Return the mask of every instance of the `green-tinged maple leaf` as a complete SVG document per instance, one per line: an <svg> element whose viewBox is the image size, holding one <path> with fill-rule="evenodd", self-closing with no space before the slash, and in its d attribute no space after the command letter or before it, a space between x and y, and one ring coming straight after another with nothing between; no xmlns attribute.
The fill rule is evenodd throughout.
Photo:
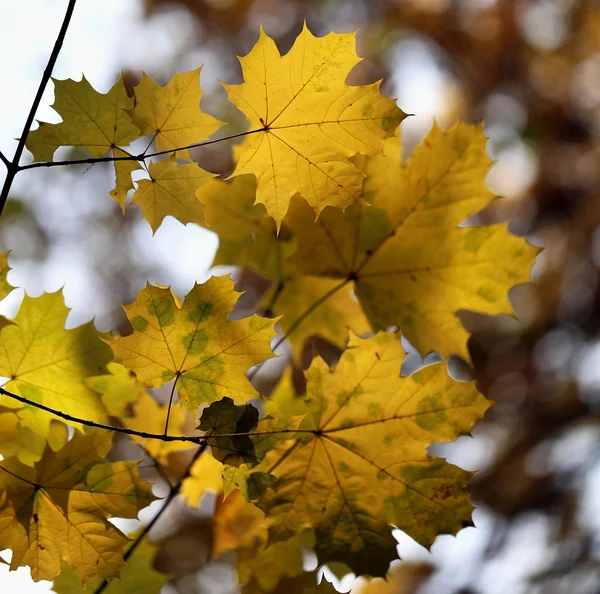
<svg viewBox="0 0 600 594"><path fill-rule="evenodd" d="M356 153L376 154L381 151L383 140L391 136L404 116L392 100L379 95L379 83L363 86L349 86L344 83L348 73L360 60L356 54L354 33L340 34L331 33L321 38L315 38L305 26L290 51L282 57L274 42L261 30L259 40L249 54L240 59L244 80L241 85L225 85L230 101L243 112L254 130L265 130L245 137L234 175L248 173L256 176L258 185L256 201L264 205L279 227L288 209L289 201L294 194L300 193L318 214L328 205L344 208L360 200L363 176L349 159Z"/></svg>
<svg viewBox="0 0 600 594"><path fill-rule="evenodd" d="M2 299L8 295L14 288L8 283L7 278L7 273L9 272L10 268L8 263L8 259L10 252L6 252L4 253L0 253L0 299Z"/></svg>
<svg viewBox="0 0 600 594"><path fill-rule="evenodd" d="M271 536L275 540L287 539L304 528L313 528L317 537L315 550L320 562L339 561L345 563L357 574L384 575L391 560L396 557L396 542L390 532L394 524L424 546L430 546L439 533L455 533L469 521L472 507L465 489L469 473L427 454L427 447L433 443L452 440L469 431L476 420L482 416L490 403L477 392L472 384L454 382L448 375L444 364L431 365L409 378L400 377L398 372L404 356L397 335L381 333L368 340L353 338L333 372L321 359L316 359L307 372L307 393L305 398L312 424L304 422L295 439L276 443L254 471L275 475L275 480L257 502L269 519Z"/></svg>
<svg viewBox="0 0 600 594"><path fill-rule="evenodd" d="M135 303L123 307L134 329L133 334L109 341L117 361L135 373L139 381L146 387L160 387L174 378L181 403L194 415L201 404L210 403L226 395L238 402L244 402L258 395L244 374L250 367L272 356L270 342L274 336L273 321L254 316L238 321L228 321L227 317L239 296L233 290L233 282L227 277L213 277L202 285L196 285L180 305L169 290L149 285L140 293Z"/></svg>
<svg viewBox="0 0 600 594"><path fill-rule="evenodd" d="M110 348L102 341L91 322L65 331L65 321L69 310L65 307L61 291L36 298L26 296L13 322L0 330L0 375L10 378L5 388L32 401L89 421L106 422L106 410L99 395L84 383L87 377L106 372L106 365L111 356ZM20 424L42 437L47 437L53 416L33 406L20 404L4 396L2 400L4 406L17 406Z"/></svg>
<svg viewBox="0 0 600 594"><path fill-rule="evenodd" d="M184 73L176 73L164 88L143 72L139 85L135 88L135 108L130 112L133 122L140 128L142 135L153 135L157 151L173 151L204 140L224 124L211 116L202 112L199 105L202 93L199 82L201 67ZM187 152L180 151L176 154L180 158L187 158Z"/></svg>
<svg viewBox="0 0 600 594"><path fill-rule="evenodd" d="M189 507L198 508L205 492L210 491L217 494L222 491L222 482L223 464L214 458L210 452L204 452L194 463L190 471L190 476L183 481L180 493Z"/></svg>
<svg viewBox="0 0 600 594"><path fill-rule="evenodd" d="M75 146L87 148L94 158L101 157L116 147L128 145L140 135L140 131L133 123L126 109L133 107L133 100L127 97L122 76L106 94L96 91L83 76L81 81L52 79L55 85L55 102L52 107L63 119L62 123L54 124L40 122L39 128L29 133L26 145L36 161L52 161L53 155L59 146Z"/></svg>
<svg viewBox="0 0 600 594"><path fill-rule="evenodd" d="M251 175L238 175L228 182L216 179L199 188L196 195L204 207L205 226L219 235L219 247L212 264L213 266L226 265L249 267L269 279L277 280L281 277L284 260L294 252L294 244L290 239L290 234L282 230L278 237L276 226L272 218L267 213L262 204L255 205L256 189L256 178Z"/></svg>
<svg viewBox="0 0 600 594"><path fill-rule="evenodd" d="M367 176L364 196L369 206L354 205L342 212L338 209L327 208L315 223L312 211L300 201L294 201L285 223L296 235L297 249L292 259L305 275L335 279L342 291L352 287L367 318L375 330L397 326L423 356L433 350L445 355L457 354L468 360L467 342L468 334L456 316L457 311L463 309L494 315L513 313L507 295L511 287L529 281L529 272L538 251L521 238L509 234L506 224L475 227L458 227L459 223L489 203L493 197L485 185L484 178L490 161L485 152L485 139L481 127L459 123L446 133L436 126L407 162L402 164L396 138L387 140L385 154L360 160ZM319 319L318 309L331 303L331 283L320 288L312 284L311 308L293 311L283 299L281 311L275 302L271 310L277 315L284 314L282 324L285 329L307 335L311 330L302 327L307 319ZM345 330L338 318L330 314L326 317L334 324L334 330L327 328L328 338L338 344Z"/></svg>
<svg viewBox="0 0 600 594"><path fill-rule="evenodd" d="M140 510L155 500L150 485L140 479L135 462L104 463L103 459L111 447L112 435L104 433L87 436L76 435L58 453L48 450L33 469L12 458L0 461L0 547L12 549L11 570L27 564L35 581L52 579L60 573L62 560L70 564L84 584L94 578L110 578L118 575L123 563L123 550L127 543L127 537L108 521L111 517L135 518Z"/></svg>
<svg viewBox="0 0 600 594"><path fill-rule="evenodd" d="M165 217L171 215L182 223L195 223L201 225L205 222L202 203L196 198L195 191L215 176L192 163L181 165L177 163L175 157L170 157L154 163L150 163L149 168L150 179L143 179L138 181L138 187L133 196L132 203L141 206L143 218L148 221L154 233Z"/></svg>
<svg viewBox="0 0 600 594"><path fill-rule="evenodd" d="M147 539L143 539L122 568L118 578L112 578L104 591L107 594L160 594L163 585L167 580L167 576L154 570L152 566L153 560L156 554L156 547L149 544ZM85 587L76 573L67 563L63 561L60 575L54 580L52 590L58 594L91 594L96 592L103 582L98 579L91 580Z"/></svg>
<svg viewBox="0 0 600 594"><path fill-rule="evenodd" d="M53 79L55 86L55 102L52 107L64 120L56 125L40 121L39 128L29 133L26 145L36 161L52 161L55 150L61 146L86 147L94 158L100 158L112 150L115 157L129 156L118 146L126 146L140 136L140 131L133 123L127 111L133 107L133 100L127 96L122 76L106 94L96 91L84 77L79 81ZM116 186L110 193L113 198L123 209L128 190L132 188L131 172L141 167L137 161L115 161Z"/></svg>

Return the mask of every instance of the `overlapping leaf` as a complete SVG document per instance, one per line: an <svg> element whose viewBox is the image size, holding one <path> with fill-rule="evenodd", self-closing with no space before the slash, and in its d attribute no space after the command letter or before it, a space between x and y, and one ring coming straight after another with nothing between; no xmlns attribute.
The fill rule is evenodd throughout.
<svg viewBox="0 0 600 594"><path fill-rule="evenodd" d="M10 379L5 388L32 401L89 421L106 422L106 411L99 395L85 384L85 378L106 372L106 365L111 356L110 349L100 338L92 322L65 331L65 322L68 312L60 291L33 298L26 296L13 322L0 330L0 375ZM20 424L43 438L48 437L52 415L32 406L20 404L3 397L4 406L19 406Z"/></svg>
<svg viewBox="0 0 600 594"><path fill-rule="evenodd" d="M279 227L288 209L289 201L294 194L300 193L318 214L328 205L345 208L361 199L362 176L349 159L356 153L375 154L381 151L383 140L391 136L404 116L392 100L379 95L379 83L363 86L349 86L344 83L348 73L360 60L354 50L354 33L342 35L331 33L321 38L315 38L305 26L291 50L282 57L274 42L261 30L259 40L249 54L240 59L245 83L238 85L225 85L230 101L243 112L254 130L263 131L245 137L234 174L254 174L258 183L256 201L264 205Z"/></svg>
<svg viewBox="0 0 600 594"><path fill-rule="evenodd" d="M156 548L148 543L148 539L143 539L121 570L118 578L112 578L104 590L105 594L160 594L163 584L167 581L167 576L154 570L152 566L153 560L156 554ZM91 580L85 587L76 573L67 563L63 562L60 575L53 582L53 591L59 594L89 594L97 591L103 580L95 579Z"/></svg>
<svg viewBox="0 0 600 594"><path fill-rule="evenodd" d="M157 151L173 151L204 140L224 124L201 111L199 105L202 94L199 82L201 67L188 72L176 73L165 87L159 85L144 72L139 84L135 89L135 108L129 112L133 121L139 128L143 135L153 135ZM177 151L177 157L182 158L188 156L186 151Z"/></svg>
<svg viewBox="0 0 600 594"><path fill-rule="evenodd" d="M26 145L36 161L52 161L56 149L61 146L86 147L94 158L102 157L112 150L115 157L125 157L129 155L118 148L128 145L140 135L140 130L133 123L126 110L133 108L133 100L127 96L122 76L106 94L96 91L83 76L81 81L65 80L54 80L55 88L55 102L52 106L63 119L62 123L54 124L39 122L39 128L29 133ZM131 172L139 168L139 163L133 160L115 161L116 184L110 195L123 207L127 196L127 191L133 187L131 180Z"/></svg>
<svg viewBox="0 0 600 594"><path fill-rule="evenodd" d="M194 415L201 404L213 402L226 394L237 402L244 402L257 396L245 374L250 367L272 356L270 341L274 335L273 322L256 316L237 321L228 321L227 317L238 297L233 290L233 283L228 277L213 277L202 285L196 285L180 305L169 290L149 285L139 294L136 303L123 307L134 329L133 334L110 341L116 360L135 373L139 381L147 387L159 387L172 380L176 380L177 391L182 404Z"/></svg>
<svg viewBox="0 0 600 594"><path fill-rule="evenodd" d="M370 206L352 206L343 213L337 209L326 209L315 223L311 210L298 201L294 203L285 224L296 234L297 248L293 260L306 275L337 279L341 290L353 287L364 313L375 330L397 326L422 354L435 350L445 355L458 354L468 360L466 345L468 334L455 315L458 310L465 309L494 315L513 313L507 295L512 286L529 281L529 271L537 253L524 239L510 234L505 224L479 227L458 227L459 223L486 205L493 197L483 181L490 161L485 152L485 139L481 128L460 123L446 133L436 126L405 164L401 163L396 139L386 140L386 155L365 158L364 166L367 176L364 196ZM285 286L281 292L282 310L274 303L273 313L285 315L282 324L285 330L304 333L300 328L306 319L318 317L318 308L331 302L331 289L326 285L313 296L313 306L293 312L284 305L290 299L298 300L293 284L288 295ZM334 333L339 336L346 329L338 322Z"/></svg>
<svg viewBox="0 0 600 594"><path fill-rule="evenodd" d="M30 566L33 580L52 579L60 573L62 560L70 564L83 584L94 578L109 578L118 575L123 562L122 553L128 538L108 521L112 517L135 518L139 510L154 501L150 485L139 478L136 462L103 463L103 459L111 446L112 435L104 433L85 437L77 435L58 452L48 450L34 468L25 466L13 458L0 461L0 547L12 549L11 570L24 565Z"/></svg>
<svg viewBox="0 0 600 594"><path fill-rule="evenodd" d="M143 218L147 220L152 228L153 232L157 230L166 216L172 216L184 224L189 223L204 224L203 207L196 197L196 190L206 183L214 176L194 164L179 165L173 156L154 163L150 163L149 168L150 179L139 180L138 187L133 196L132 203L141 206Z"/></svg>
<svg viewBox="0 0 600 594"><path fill-rule="evenodd" d="M322 360L315 360L307 373L307 394L305 398L312 424L303 424L295 439L277 443L254 471L272 474L277 478L257 501L269 518L272 539L286 539L304 528L314 528L317 540L315 550L321 562L338 561L345 563L357 574L384 575L391 560L396 557L396 542L391 533L391 525L396 525L422 545L430 546L439 533L454 533L470 521L471 505L465 489L469 473L427 454L427 446L435 442L448 441L468 432L475 421L482 416L489 404L471 385L453 382L447 374L444 363L431 366L408 378L398 377L404 354L396 334L380 334L369 340L353 339L333 373Z"/></svg>

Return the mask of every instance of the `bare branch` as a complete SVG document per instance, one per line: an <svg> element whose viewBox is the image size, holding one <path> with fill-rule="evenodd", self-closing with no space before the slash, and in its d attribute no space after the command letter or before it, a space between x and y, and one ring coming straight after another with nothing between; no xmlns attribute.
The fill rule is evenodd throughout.
<svg viewBox="0 0 600 594"><path fill-rule="evenodd" d="M167 436L160 434L147 433L126 428L99 423L73 416L30 400L26 398L8 391L0 386L0 394L7 396L22 403L30 405L71 422L75 422L84 425L147 439L156 439L162 441L176 441L193 443L198 445L206 441L206 436L197 437L183 436Z"/></svg>
<svg viewBox="0 0 600 594"><path fill-rule="evenodd" d="M206 146L265 131L265 127L260 129L252 130L216 139L196 143L170 150L166 150L149 153L144 152L138 155L132 155L121 157L104 157L57 161L32 163L27 165L19 166L17 170L21 171L38 168L46 168L84 164L91 164L124 161L143 161L148 158L169 154L180 151L198 147Z"/></svg>
<svg viewBox="0 0 600 594"><path fill-rule="evenodd" d="M29 132L47 84L51 76L54 67L63 44L76 3L76 0L69 0L63 23L57 37L46 67L42 76L39 87L33 102L22 132L12 162L7 167L8 169L7 176L0 192L0 215L5 205L15 176L19 170L19 162L24 149Z"/></svg>
<svg viewBox="0 0 600 594"><path fill-rule="evenodd" d="M11 164L7 157L0 151L0 160L4 163L7 168L10 168Z"/></svg>

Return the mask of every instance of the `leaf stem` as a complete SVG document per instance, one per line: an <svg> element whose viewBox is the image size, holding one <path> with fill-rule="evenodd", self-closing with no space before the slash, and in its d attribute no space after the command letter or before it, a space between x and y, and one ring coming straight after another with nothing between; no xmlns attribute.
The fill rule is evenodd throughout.
<svg viewBox="0 0 600 594"><path fill-rule="evenodd" d="M7 175L0 194L0 216L4 208L13 182L16 175L20 170L19 162L22 155L29 132L46 87L51 75L64 41L77 0L69 0L63 23L57 37L46 67L44 71L37 91L20 137L18 143L12 162L8 163L4 158L2 159L5 163L7 167Z"/></svg>

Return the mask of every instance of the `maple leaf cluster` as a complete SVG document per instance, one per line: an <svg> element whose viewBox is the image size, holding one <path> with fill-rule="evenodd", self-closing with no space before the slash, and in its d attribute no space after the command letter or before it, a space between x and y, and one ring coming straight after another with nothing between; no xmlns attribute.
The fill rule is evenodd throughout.
<svg viewBox="0 0 600 594"><path fill-rule="evenodd" d="M196 287L180 302L168 289L148 284L125 310L134 332L124 337L97 333L92 323L65 331L66 308L60 293L25 298L15 318L0 324L0 374L8 379L0 413L0 549L12 548L11 569L28 564L34 579L55 579L55 592L83 591L83 584L107 581L116 593L129 584L148 583L147 591L159 591L162 581L150 568L154 550L143 537L137 549L108 519L133 517L154 499L150 485L140 478L136 462L105 462L114 431L130 435L159 466L180 450L196 448L195 460L172 491L194 508L208 489L220 495L215 513L213 557L235 549L242 591L331 591L303 569L301 549L313 549L320 564L340 562L358 575L383 576L397 553L392 531L397 526L427 548L441 532L453 534L471 523L472 506L465 487L471 474L427 453L427 446L466 435L491 404L470 384L452 380L443 361L404 378L399 373L405 355L398 335L403 334L423 356L432 351L469 360L466 332L455 313L465 309L493 315L512 313L507 292L527 280L537 251L502 225L462 226L463 221L494 200L484 181L489 164L482 127L459 123L446 132L436 125L407 161L403 159L397 129L404 116L394 101L379 94L379 83L352 87L344 81L357 62L353 33L315 38L305 27L290 51L283 56L262 29L256 46L241 61L244 83L225 86L231 102L244 113L251 127L235 150L236 167L229 180L220 179L191 162L189 148L203 144L223 124L200 109L199 69L175 75L164 88L144 74L131 99L120 78L107 94L96 92L87 81L55 81L55 109L64 120L58 124L43 123L26 138L35 161L51 161L58 146L85 147L94 159L114 162L116 182L111 196L125 209L129 190L154 232L167 216L206 227L220 236L214 263L250 269L272 283L251 317L228 320L239 295L228 277L215 277ZM258 393L246 373L269 358L278 328L291 347L290 368L298 367L314 335L344 351L333 369L317 356L306 371L306 394L296 394L288 370L270 398ZM162 407L147 390L171 383L169 404ZM0 296L8 293L6 254L0 260ZM135 154L128 146L144 135L152 140L145 153ZM182 429L191 416L199 427L192 436ZM147 177L132 182L131 173L144 167Z"/></svg>

